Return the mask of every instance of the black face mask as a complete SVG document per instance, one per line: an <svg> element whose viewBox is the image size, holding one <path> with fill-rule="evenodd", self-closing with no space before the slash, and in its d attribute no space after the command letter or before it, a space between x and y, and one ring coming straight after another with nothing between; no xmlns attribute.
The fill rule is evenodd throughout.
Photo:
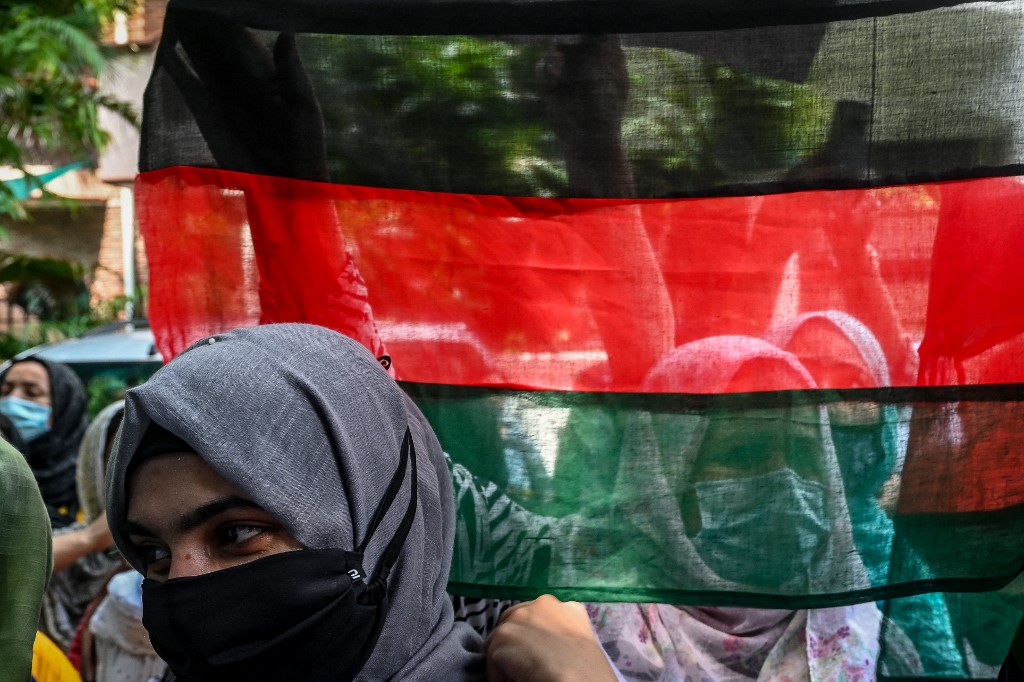
<svg viewBox="0 0 1024 682"><path fill-rule="evenodd" d="M240 680L250 681L311 680L330 682L347 682L356 678L374 649L389 608L388 577L412 525L417 503L417 476L415 451L408 428L402 446L400 463L360 545L353 552L339 549L289 551L205 575L172 579L162 583L147 579L143 583L143 621L155 650L182 682ZM385 549L376 577L367 580L362 567L364 550L399 492L410 459L412 483L409 506L393 539Z"/></svg>

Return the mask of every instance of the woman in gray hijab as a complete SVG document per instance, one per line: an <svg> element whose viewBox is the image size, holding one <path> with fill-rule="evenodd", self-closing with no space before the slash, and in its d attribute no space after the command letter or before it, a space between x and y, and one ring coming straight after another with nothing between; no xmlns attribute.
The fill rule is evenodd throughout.
<svg viewBox="0 0 1024 682"><path fill-rule="evenodd" d="M117 546L133 566L148 577L143 586L143 617L155 648L181 679L475 679L482 675L479 640L469 627L454 624L446 587L454 530L454 507L449 476L440 446L421 414L368 351L354 341L329 330L307 325L275 325L234 331L197 342L145 384L127 393L123 427L108 468L108 518ZM234 490L205 501L170 523L177 530L203 516L222 552L235 552L240 564L219 571L219 563L199 568L210 572L189 576L187 542L165 529L146 503L159 491L143 488L150 465L175 458L183 463L199 460ZM251 508L263 509L292 541L287 550L265 557L260 544L274 529ZM182 489L166 491L179 498L197 490L181 476Z"/></svg>
<svg viewBox="0 0 1024 682"><path fill-rule="evenodd" d="M466 624L454 622L446 590L455 528L454 500L448 468L437 440L421 413L364 347L333 331L308 325L284 324L237 330L198 341L142 386L127 392L124 422L108 467L108 520L116 543L131 565L143 573L143 619L155 648L181 680L473 680L484 678L481 638ZM506 635L490 645L497 651L513 651L522 639ZM531 612L519 608L517 622Z"/></svg>

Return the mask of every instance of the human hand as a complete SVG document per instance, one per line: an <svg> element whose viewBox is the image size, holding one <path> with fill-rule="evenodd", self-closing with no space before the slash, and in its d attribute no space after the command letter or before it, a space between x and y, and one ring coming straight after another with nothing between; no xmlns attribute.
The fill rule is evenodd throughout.
<svg viewBox="0 0 1024 682"><path fill-rule="evenodd" d="M594 634L584 606L577 602L563 602L550 595L544 595L533 601L518 604L504 613L498 626L485 643L485 654L487 662L487 679L492 682L613 682L618 679Z"/></svg>
<svg viewBox="0 0 1024 682"><path fill-rule="evenodd" d="M72 531L59 533L53 536L53 569L55 573L68 567L84 555L105 550L113 545L113 539L108 527L105 513L85 526Z"/></svg>

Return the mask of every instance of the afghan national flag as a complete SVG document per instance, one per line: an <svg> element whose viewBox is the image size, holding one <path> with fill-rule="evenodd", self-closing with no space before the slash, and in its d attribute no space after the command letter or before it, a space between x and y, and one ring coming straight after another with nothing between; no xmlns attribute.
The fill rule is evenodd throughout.
<svg viewBox="0 0 1024 682"><path fill-rule="evenodd" d="M949 4L940 0L793 0L785 2L622 0L364 0L172 0L146 101L137 207L150 266L150 316L165 358L201 336L240 325L301 320L333 327L392 357L395 375L422 406L467 483L451 589L466 595L528 596L551 590L570 598L803 608L887 599L927 592L996 590L1010 582L1024 566L1024 10L1021 2Z"/></svg>

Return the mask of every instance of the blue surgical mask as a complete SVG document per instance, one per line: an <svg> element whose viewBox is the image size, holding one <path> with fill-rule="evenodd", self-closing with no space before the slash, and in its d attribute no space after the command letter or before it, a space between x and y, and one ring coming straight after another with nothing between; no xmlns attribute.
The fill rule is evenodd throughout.
<svg viewBox="0 0 1024 682"><path fill-rule="evenodd" d="M821 544L829 533L825 509L825 489L821 484L802 478L789 468L746 478L698 482L695 487L703 527L692 540L705 563L721 577L757 589L768 587L783 589L798 589L814 571L814 562Z"/></svg>
<svg viewBox="0 0 1024 682"><path fill-rule="evenodd" d="M49 422L51 414L51 407L34 402L10 396L0 398L0 413L10 419L22 439L27 443L39 438L50 430Z"/></svg>

